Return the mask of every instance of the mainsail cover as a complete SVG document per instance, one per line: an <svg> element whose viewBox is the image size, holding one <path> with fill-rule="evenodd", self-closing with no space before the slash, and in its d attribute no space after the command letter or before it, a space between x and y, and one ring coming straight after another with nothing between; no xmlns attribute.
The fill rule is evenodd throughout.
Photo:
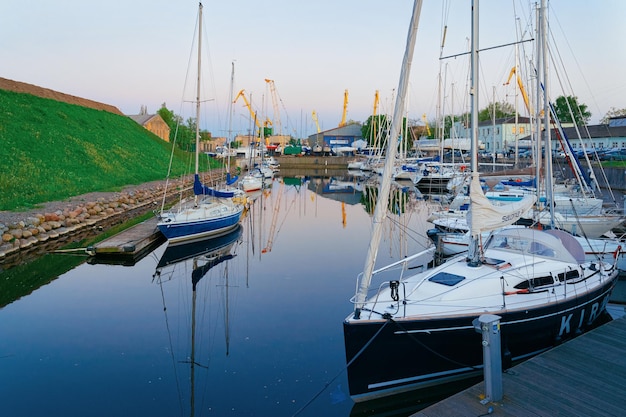
<svg viewBox="0 0 626 417"><path fill-rule="evenodd" d="M472 236L479 236L481 233L491 231L514 223L527 212L532 207L536 200L535 195L529 195L518 201L498 206L494 206L484 194L479 181L479 177L478 173L472 173L472 180L470 186L470 207L467 216Z"/></svg>
<svg viewBox="0 0 626 417"><path fill-rule="evenodd" d="M194 179L194 187L193 187L195 195L207 195L222 198L230 198L234 197L234 192L221 191L210 188L205 185L201 182L198 174L195 174Z"/></svg>

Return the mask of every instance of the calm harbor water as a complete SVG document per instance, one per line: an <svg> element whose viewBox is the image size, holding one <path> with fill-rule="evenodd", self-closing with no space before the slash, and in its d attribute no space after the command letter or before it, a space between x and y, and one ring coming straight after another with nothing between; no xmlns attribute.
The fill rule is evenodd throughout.
<svg viewBox="0 0 626 417"><path fill-rule="evenodd" d="M69 264L60 275L50 268L20 269L20 276L10 275L26 288L34 275L49 274L40 284L4 302L0 311L0 403L6 416L225 416L340 416L376 414L381 408L396 410L387 415L409 415L411 410L387 405L356 407L348 395L343 346L342 321L353 310L349 299L355 292L356 275L362 270L370 235L371 201L375 193L355 177L333 177L313 176L276 178L270 189L260 193L242 222L241 233L203 256L166 253L166 243L132 266L88 263L69 255L48 255L40 261L48 265ZM386 227L377 262L381 265L423 248L427 241L425 219L432 203L417 199L412 189L399 190L390 208L396 213ZM8 279L6 273L0 273L0 281Z"/></svg>

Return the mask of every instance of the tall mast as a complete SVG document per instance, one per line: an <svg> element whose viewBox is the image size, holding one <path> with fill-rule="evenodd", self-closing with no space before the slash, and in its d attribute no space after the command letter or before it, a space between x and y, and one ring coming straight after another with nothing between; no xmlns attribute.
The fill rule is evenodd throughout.
<svg viewBox="0 0 626 417"><path fill-rule="evenodd" d="M361 309L366 299L374 268L383 228L383 222L387 214L392 171L394 166L398 147L397 139L401 129L408 87L408 83L422 4L422 0L415 0L407 38L406 47L402 65L398 88L398 95L396 100L390 133L387 140L387 147L384 168L373 218L373 224L372 237L369 245L362 278L356 296L355 311L354 315L355 319L359 319Z"/></svg>
<svg viewBox="0 0 626 417"><path fill-rule="evenodd" d="M228 154L227 159L227 181L230 181L230 144L232 140L232 116L233 112L234 76L234 60L231 64L231 74L229 98L229 116L228 127L227 150Z"/></svg>
<svg viewBox="0 0 626 417"><path fill-rule="evenodd" d="M534 156L535 158L535 172L537 191L537 201L539 202L542 195L542 189L545 184L542 171L542 144L543 136L541 132L541 110L543 106L541 99L542 98L543 64L543 51L541 39L542 33L541 27L542 13L540 6L536 11L536 17L537 21L536 25L537 39L538 39L536 53L536 68L535 66L536 76L536 113L534 122L535 128L535 137L536 147Z"/></svg>
<svg viewBox="0 0 626 417"><path fill-rule="evenodd" d="M199 156L200 134L200 96L201 84L200 86L201 78L201 50L202 28L202 10L203 8L202 3L199 3L198 33L198 52L197 75L197 83L196 106L196 132L195 155L195 174L199 174Z"/></svg>
<svg viewBox="0 0 626 417"><path fill-rule="evenodd" d="M471 44L471 75L470 79L471 113L471 118L470 122L471 130L471 150L470 161L472 180L470 187L477 185L479 186L478 175L477 153L478 145L478 102L479 94L478 71L479 60L478 56L479 38L479 11L479 0L472 0L472 7ZM468 265L477 267L480 263L479 259L478 236L474 236L474 231L471 231L472 234L468 251Z"/></svg>
<svg viewBox="0 0 626 417"><path fill-rule="evenodd" d="M545 168L546 166L545 178L546 184L552 184L553 177L552 166L551 134L550 127L550 109L548 84L549 80L548 67L548 33L546 0L542 0L540 13L541 19L541 43L543 62L543 83L544 87L543 92L544 125L545 135ZM553 190L551 186L546 186L546 203L550 209L550 223L551 229L555 227L553 204ZM539 137L541 138L541 133Z"/></svg>

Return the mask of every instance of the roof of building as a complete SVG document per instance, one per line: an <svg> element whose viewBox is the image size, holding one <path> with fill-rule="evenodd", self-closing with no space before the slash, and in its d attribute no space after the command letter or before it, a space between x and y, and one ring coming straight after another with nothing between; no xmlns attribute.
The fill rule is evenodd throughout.
<svg viewBox="0 0 626 417"><path fill-rule="evenodd" d="M361 132L362 125L357 123L353 123L351 124L347 124L346 126L338 127L323 131L316 134L309 135L309 138L313 137L314 139L317 135L324 136L342 136L357 137L361 137L362 133Z"/></svg>
<svg viewBox="0 0 626 417"><path fill-rule="evenodd" d="M499 118L494 121L492 120L487 120L479 122L478 126L490 126L494 124L496 125L511 124L516 124L514 123L523 124L530 124L530 118L526 117L518 116L516 122L515 116L507 116L509 117Z"/></svg>
<svg viewBox="0 0 626 417"><path fill-rule="evenodd" d="M573 139L578 137L595 139L598 138L626 138L626 126L612 126L604 124L600 124L598 125L590 125L583 127L571 127L563 128L563 132L568 139ZM552 128L551 131L551 137L556 140L556 129ZM530 139L530 135L520 139Z"/></svg>
<svg viewBox="0 0 626 417"><path fill-rule="evenodd" d="M153 118L158 116L161 117L157 114L140 114L136 115L130 115L128 116L139 124L143 126L149 121Z"/></svg>

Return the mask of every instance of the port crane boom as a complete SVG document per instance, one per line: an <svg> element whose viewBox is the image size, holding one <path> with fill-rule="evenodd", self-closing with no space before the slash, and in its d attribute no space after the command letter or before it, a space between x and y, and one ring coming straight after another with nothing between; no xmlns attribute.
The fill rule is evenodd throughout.
<svg viewBox="0 0 626 417"><path fill-rule="evenodd" d="M273 125L275 129L275 133L282 136L282 126L280 116L280 112L278 104L278 95L276 89L274 80L269 79L265 79L265 82L269 85L272 98L273 108L274 114L273 121L274 119Z"/></svg>
<svg viewBox="0 0 626 417"><path fill-rule="evenodd" d="M314 109L312 112L312 118L314 121L316 125L317 129L317 133L319 133L321 132L316 111Z"/></svg>
<svg viewBox="0 0 626 417"><path fill-rule="evenodd" d="M340 121L339 127L342 127L346 125L347 110L348 100L348 90L346 89L344 93L344 96L343 109L341 123Z"/></svg>

